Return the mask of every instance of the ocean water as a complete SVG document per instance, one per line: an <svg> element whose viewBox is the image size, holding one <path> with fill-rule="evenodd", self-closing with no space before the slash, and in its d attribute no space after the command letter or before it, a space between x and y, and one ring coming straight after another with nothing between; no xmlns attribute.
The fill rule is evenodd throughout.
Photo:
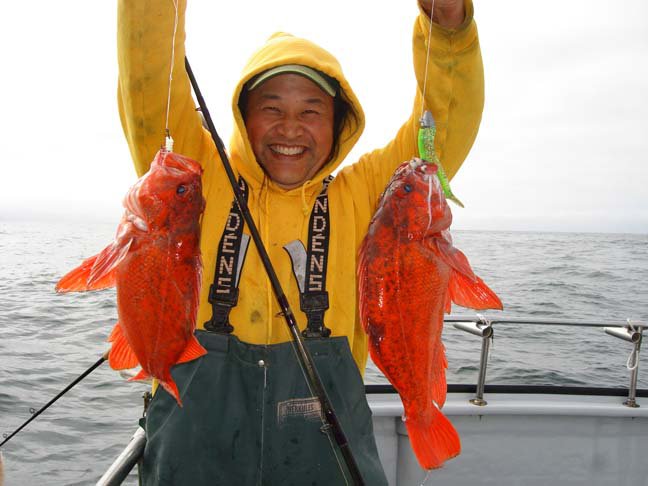
<svg viewBox="0 0 648 486"><path fill-rule="evenodd" d="M11 432L98 359L107 346L105 340L117 318L114 290L82 294L55 295L54 282L83 258L96 253L111 240L115 230L114 224L55 222L0 222L0 434ZM503 299L505 311L485 314L494 317L524 317L608 321L622 325L628 318L648 322L648 235L457 231L453 234L456 246L466 253L474 269ZM131 437L142 411L142 396L148 386L127 382L104 364L4 446L7 486L34 484L94 484ZM539 326L497 325L489 362L487 384L540 384L624 387L628 385L627 361L632 345L606 335L601 329ZM481 339L447 326L443 333L449 361L448 383L476 383ZM365 376L368 383L386 382L370 363ZM648 372L644 358L640 363L639 388L648 388ZM452 313L475 315L470 311L455 307Z"/></svg>

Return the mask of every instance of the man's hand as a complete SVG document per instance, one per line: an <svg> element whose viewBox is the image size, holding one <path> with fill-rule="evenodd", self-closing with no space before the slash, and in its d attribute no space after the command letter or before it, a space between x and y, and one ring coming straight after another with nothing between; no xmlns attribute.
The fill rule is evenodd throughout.
<svg viewBox="0 0 648 486"><path fill-rule="evenodd" d="M420 5L425 12L431 17L433 21L445 28L453 29L458 27L465 20L465 12L463 0L418 0ZM434 4L434 12L431 12L433 4Z"/></svg>

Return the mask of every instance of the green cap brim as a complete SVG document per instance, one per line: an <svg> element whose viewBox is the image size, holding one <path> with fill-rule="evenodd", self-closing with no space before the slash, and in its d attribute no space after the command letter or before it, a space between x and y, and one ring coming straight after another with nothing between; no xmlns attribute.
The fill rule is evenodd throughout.
<svg viewBox="0 0 648 486"><path fill-rule="evenodd" d="M319 86L322 90L332 97L335 97L336 91L330 82L316 70L307 66L294 64L288 64L275 67L267 70L255 77L248 88L248 91L252 91L264 82L273 77L281 74L285 74L289 73L301 75L309 79Z"/></svg>

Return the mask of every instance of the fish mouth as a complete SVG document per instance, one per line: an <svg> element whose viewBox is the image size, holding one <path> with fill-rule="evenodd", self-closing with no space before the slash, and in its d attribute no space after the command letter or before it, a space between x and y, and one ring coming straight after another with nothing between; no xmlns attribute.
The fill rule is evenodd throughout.
<svg viewBox="0 0 648 486"><path fill-rule="evenodd" d="M437 169L436 165L418 158L410 160L410 166L421 179L421 182L427 186L426 204L428 224L423 232L423 238L427 237L434 223L435 223L433 215L434 211L433 205L435 205L434 194L440 194L440 190L438 176L436 175Z"/></svg>
<svg viewBox="0 0 648 486"><path fill-rule="evenodd" d="M141 231L148 232L149 227L142 214L142 209L139 200L139 195L142 185L143 179L139 179L136 183L130 190L125 199L123 204L126 210L125 218Z"/></svg>

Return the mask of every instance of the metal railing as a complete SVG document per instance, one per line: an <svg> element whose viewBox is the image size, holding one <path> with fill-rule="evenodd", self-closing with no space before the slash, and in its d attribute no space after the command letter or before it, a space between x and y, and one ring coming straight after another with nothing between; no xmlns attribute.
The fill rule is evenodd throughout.
<svg viewBox="0 0 648 486"><path fill-rule="evenodd" d="M477 406L484 406L488 404L484 398L484 394L488 357L491 341L494 336L494 325L509 324L536 326L561 326L602 328L606 334L616 337L631 343L634 347L628 365L630 372L630 384L627 398L623 404L629 407L638 407L636 400L639 360L639 354L643 330L648 327L647 323L632 321L605 322L561 319L497 318L488 318L480 315L474 316L454 316L445 317L445 323L451 323L456 328L482 338L480 358L480 365L475 397L469 401ZM115 486L120 485L141 457L144 450L146 439L144 430L139 427L127 446L97 483L97 486Z"/></svg>
<svg viewBox="0 0 648 486"><path fill-rule="evenodd" d="M96 484L96 486L116 486L121 485L134 467L138 462L143 454L146 442L146 435L144 430L139 426L135 433L132 437L129 443L119 456L115 460Z"/></svg>
<svg viewBox="0 0 648 486"><path fill-rule="evenodd" d="M629 320L616 322L612 321L589 321L562 319L496 318L489 318L479 315L473 317L457 316L446 316L445 323L452 323L455 328L476 335L482 339L480 358L480 365L475 397L469 401L474 405L481 406L488 404L484 399L484 391L488 358L490 343L494 336L493 326L497 324L508 324L542 326L559 326L603 328L606 334L622 339L633 344L633 350L628 361L628 368L630 372L630 382L628 392L628 396L623 405L630 407L638 407L636 397L639 363L639 354L641 345L643 330L648 327L647 323Z"/></svg>

